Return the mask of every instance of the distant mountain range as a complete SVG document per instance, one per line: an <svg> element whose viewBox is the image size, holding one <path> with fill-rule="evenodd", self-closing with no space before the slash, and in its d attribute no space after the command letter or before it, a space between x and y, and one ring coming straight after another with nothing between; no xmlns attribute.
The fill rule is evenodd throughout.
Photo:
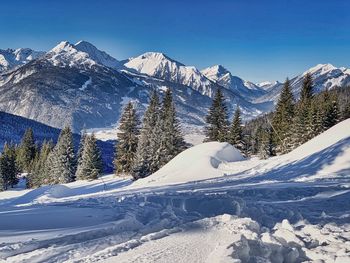
<svg viewBox="0 0 350 263"><path fill-rule="evenodd" d="M221 65L217 65L201 70L191 66L187 66L161 53L153 52L148 52L137 57L119 61L88 42L82 40L75 44L63 41L48 52L34 51L30 49L16 49L0 50L0 110L38 121L57 128L61 128L67 124L71 125L76 132L84 128L99 128L106 127L116 124L120 116L123 105L129 101L133 102L141 114L147 105L149 92L154 88L162 94L168 87L173 91L179 118L184 125L191 125L202 126L213 95L218 88L223 89L231 115L238 105L245 119L253 118L261 114L272 110L279 96L282 86L279 82L273 83L265 82L258 85L235 76ZM337 68L329 64L321 64L291 79L293 91L297 97L301 87L303 75L308 71L312 76L315 83L316 91L350 84L350 70L345 68Z"/></svg>

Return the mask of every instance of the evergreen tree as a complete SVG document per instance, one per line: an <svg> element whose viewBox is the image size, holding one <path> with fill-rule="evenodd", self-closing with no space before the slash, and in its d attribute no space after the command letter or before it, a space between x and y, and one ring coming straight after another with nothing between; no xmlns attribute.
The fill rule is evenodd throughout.
<svg viewBox="0 0 350 263"><path fill-rule="evenodd" d="M154 172L155 167L152 166L154 156L157 152L159 145L155 144L159 139L159 132L157 135L154 131L154 129L160 130L159 129L160 122L159 117L160 106L158 94L154 90L151 96L150 103L146 111L143 119L143 123L138 143L135 159L132 170L132 176L136 179L145 177L149 175Z"/></svg>
<svg viewBox="0 0 350 263"><path fill-rule="evenodd" d="M155 158L157 162L153 165L158 168L158 169L167 163L178 154L185 149L185 143L181 133L180 126L176 116L175 106L173 102L172 93L170 89L167 89L163 100L160 117L158 122L162 122L157 125L161 129L161 133L158 133L157 129L154 129L155 137L160 137L160 144L157 153L158 158ZM159 136L155 136L158 134Z"/></svg>
<svg viewBox="0 0 350 263"><path fill-rule="evenodd" d="M25 131L25 132L20 145L19 150L17 157L17 162L19 167L21 171L28 172L31 165L32 161L35 157L37 149L34 138L33 132L34 131L30 128Z"/></svg>
<svg viewBox="0 0 350 263"><path fill-rule="evenodd" d="M291 150L293 146L291 143L291 124L293 123L294 113L294 98L291 89L289 80L287 79L282 89L280 97L276 106L276 109L272 120L272 124L274 131L274 139L277 145L276 150L279 153L285 153Z"/></svg>
<svg viewBox="0 0 350 263"><path fill-rule="evenodd" d="M318 98L315 97L312 101L310 107L310 109L308 117L308 128L309 128L307 136L309 140L320 134L322 130L322 123L321 112Z"/></svg>
<svg viewBox="0 0 350 263"><path fill-rule="evenodd" d="M46 171L46 166L45 166L50 153L52 150L54 146L52 140L48 141L44 140L40 150L40 153L36 155L34 159L30 174L28 175L27 180L27 187L32 188L38 187L45 184L49 183L49 175Z"/></svg>
<svg viewBox="0 0 350 263"><path fill-rule="evenodd" d="M237 107L237 108L234 115L230 130L228 138L228 142L242 152L244 152L243 151L245 147L243 139L242 128L241 118L240 115L241 115L239 107Z"/></svg>
<svg viewBox="0 0 350 263"><path fill-rule="evenodd" d="M1 176L0 183L0 190L5 190L9 188L7 187L12 187L18 183L17 175L18 171L16 164L16 160L15 149L14 145L5 143L3 152L0 157L0 178Z"/></svg>
<svg viewBox="0 0 350 263"><path fill-rule="evenodd" d="M293 144L293 148L295 148L309 140L312 136L314 132L313 130L314 126L310 115L311 111L311 107L313 95L313 83L311 75L307 73L304 77L301 93L300 101L296 104L295 117L293 123L293 130L294 132L292 137Z"/></svg>
<svg viewBox="0 0 350 263"><path fill-rule="evenodd" d="M313 83L312 76L308 73L304 76L303 81L303 83L300 95L300 102L304 104L309 104L313 97Z"/></svg>
<svg viewBox="0 0 350 263"><path fill-rule="evenodd" d="M346 104L342 112L341 111L341 116L342 120L346 120L346 119L350 118L350 103Z"/></svg>
<svg viewBox="0 0 350 263"><path fill-rule="evenodd" d="M82 154L84 149L85 139L87 135L86 132L85 127L81 133L80 142L79 141L79 146L77 154L77 160L78 164L76 165L79 165L79 160L81 160Z"/></svg>
<svg viewBox="0 0 350 263"><path fill-rule="evenodd" d="M325 131L339 122L339 117L340 113L339 112L338 99L336 94L331 94L327 89L324 93L323 91L322 111L321 116L322 114L322 131Z"/></svg>
<svg viewBox="0 0 350 263"><path fill-rule="evenodd" d="M76 160L74 151L73 138L71 129L67 125L61 132L59 136L58 141L54 149L50 154L48 161L50 164L49 172L52 178L51 183L55 184L62 183L67 183L71 182L75 180Z"/></svg>
<svg viewBox="0 0 350 263"><path fill-rule="evenodd" d="M126 106L120 120L120 124L119 128L120 132L117 134L118 140L116 147L116 154L114 162L115 166L115 171L117 175L124 174L124 173L128 174L132 172L132 169L135 158L137 147L139 131L139 121L135 109L130 101Z"/></svg>
<svg viewBox="0 0 350 263"><path fill-rule="evenodd" d="M97 145L97 142L95 137L93 133L92 135L88 136L85 136L84 146L83 147L83 151L79 161L78 162L77 172L76 175L77 179L84 180L93 180L98 178L98 177L102 172L102 164L101 153Z"/></svg>
<svg viewBox="0 0 350 263"><path fill-rule="evenodd" d="M213 102L206 117L207 127L206 125L205 133L206 137L205 141L216 141L223 142L227 140L228 126L229 126L227 108L225 104L224 97L223 93L222 93L221 89L218 89L214 97Z"/></svg>
<svg viewBox="0 0 350 263"><path fill-rule="evenodd" d="M272 129L268 129L264 131L263 131L261 135L261 141L259 146L259 150L258 154L261 159L266 159L270 157L275 155L275 147L273 137L273 133Z"/></svg>

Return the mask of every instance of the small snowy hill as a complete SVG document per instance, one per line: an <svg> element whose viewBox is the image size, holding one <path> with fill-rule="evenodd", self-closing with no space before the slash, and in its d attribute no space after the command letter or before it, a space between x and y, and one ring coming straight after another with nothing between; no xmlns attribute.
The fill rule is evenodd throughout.
<svg viewBox="0 0 350 263"><path fill-rule="evenodd" d="M179 154L161 169L147 178L141 179L134 183L135 186L145 185L149 186L174 184L183 183L191 181L198 181L216 177L223 176L223 172L218 169L219 165L229 162L242 161L244 158L238 150L228 143L208 142L193 147Z"/></svg>

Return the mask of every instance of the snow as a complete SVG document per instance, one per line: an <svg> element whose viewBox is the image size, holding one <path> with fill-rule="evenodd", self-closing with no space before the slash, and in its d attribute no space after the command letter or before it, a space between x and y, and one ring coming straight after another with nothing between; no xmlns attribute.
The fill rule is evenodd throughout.
<svg viewBox="0 0 350 263"><path fill-rule="evenodd" d="M20 48L18 49L10 49L4 50L0 49L0 72L3 71L10 70L14 68L25 64L34 59L36 59L44 55L44 52L39 51L35 51L31 49L27 48Z"/></svg>
<svg viewBox="0 0 350 263"><path fill-rule="evenodd" d="M84 83L80 89L81 91L85 91L89 84L90 85L92 83L92 79L90 76L89 79Z"/></svg>
<svg viewBox="0 0 350 263"><path fill-rule="evenodd" d="M54 65L59 66L69 66L71 67L84 65L90 67L97 64L117 69L120 65L119 61L109 55L105 52L98 49L90 43L85 41L80 41L75 44L71 44L70 42L66 41L62 41L56 46L48 52L47 57Z"/></svg>
<svg viewBox="0 0 350 263"><path fill-rule="evenodd" d="M158 171L147 178L141 179L135 182L134 185L150 186L156 186L183 183L190 181L198 181L210 178L218 177L224 175L224 173L218 169L220 165L230 162L240 161L244 159L240 152L231 145L227 143L211 142L200 144L184 151L178 155Z"/></svg>
<svg viewBox="0 0 350 263"><path fill-rule="evenodd" d="M202 94L211 95L211 83L199 70L192 66L186 66L166 56L165 54L157 52L148 52L134 58L130 58L124 65L125 67L138 72L149 76L158 78L189 86L194 89L200 91Z"/></svg>
<svg viewBox="0 0 350 263"><path fill-rule="evenodd" d="M62 185L46 186L31 190L14 189L0 193L0 260L9 262L220 262L350 262L350 202L350 119L340 123L288 154L275 157L267 160L245 159L230 144L214 142L197 145L180 154L160 170L146 179L133 182L128 178L119 178L109 175L90 182L80 181Z"/></svg>

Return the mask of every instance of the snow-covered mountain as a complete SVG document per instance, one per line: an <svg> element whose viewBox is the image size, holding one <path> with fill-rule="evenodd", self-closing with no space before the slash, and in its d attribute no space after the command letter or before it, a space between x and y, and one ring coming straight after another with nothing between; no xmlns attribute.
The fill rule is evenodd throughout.
<svg viewBox="0 0 350 263"><path fill-rule="evenodd" d="M39 57L45 54L45 52L37 51L27 48L20 48L18 49L10 49L4 50L0 49L0 73L14 68L25 64L30 61Z"/></svg>
<svg viewBox="0 0 350 263"><path fill-rule="evenodd" d="M81 67L83 65L89 67L98 64L106 66L112 68L116 68L120 65L119 61L109 55L105 52L98 49L90 43L85 41L80 41L76 44L72 44L67 41L63 41L47 53L46 58L51 61L54 65L61 66L77 66Z"/></svg>
<svg viewBox="0 0 350 263"><path fill-rule="evenodd" d="M216 66L209 67L201 71L201 73L211 80L222 86L239 94L243 96L249 101L254 98L258 97L266 93L265 91L258 86L251 82L242 80L240 77L234 76L225 68L221 65L214 65Z"/></svg>
<svg viewBox="0 0 350 263"><path fill-rule="evenodd" d="M308 73L310 74L313 80L314 86L314 92L318 92L338 86L342 87L350 84L350 70L344 67L338 68L330 64L319 64L307 70L301 74L291 79L290 80L292 91L296 98L298 98L300 93L304 76ZM257 99L256 102L270 101L277 102L280 93L284 83L277 82L265 88L268 92L264 95Z"/></svg>
<svg viewBox="0 0 350 263"><path fill-rule="evenodd" d="M213 95L213 83L207 78L196 68L192 66L186 66L179 62L170 58L163 53L153 52L148 52L135 58L131 58L127 60L124 64L125 67L136 70L137 72L168 81L188 86L200 92L204 95L211 96Z"/></svg>
<svg viewBox="0 0 350 263"><path fill-rule="evenodd" d="M117 123L122 109L126 102L133 101L137 107L138 111L142 113L147 105L149 92L154 88L161 94L169 87L173 92L178 115L184 126L195 125L200 127L204 125L204 118L211 103L213 95L217 89L222 89L225 96L230 116L238 105L241 109L243 118L249 119L272 110L281 90L282 84L278 83L255 84L235 76L222 66L218 65L200 71L194 67L185 65L161 53L149 52L134 58L119 61L86 41L80 41L74 45L64 40L45 54L27 49L23 49L2 51L2 67L0 73L0 110L35 120L60 129L67 124L71 125L75 131L79 131L82 127L91 128L104 128ZM345 68L336 68L328 64L317 66L308 70L313 76L317 91L349 83L350 70ZM298 94L305 73L291 80L294 93Z"/></svg>

